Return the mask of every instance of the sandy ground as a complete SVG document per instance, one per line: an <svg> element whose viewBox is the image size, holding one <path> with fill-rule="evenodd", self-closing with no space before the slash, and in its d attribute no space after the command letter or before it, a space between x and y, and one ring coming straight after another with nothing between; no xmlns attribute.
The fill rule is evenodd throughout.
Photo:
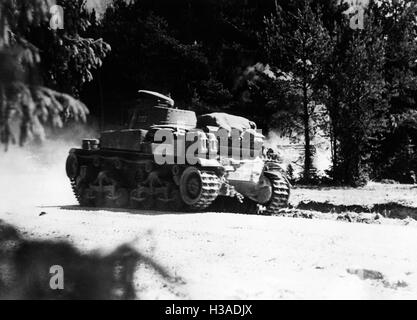
<svg viewBox="0 0 417 320"><path fill-rule="evenodd" d="M172 214L161 212L110 210L87 210L77 207L64 172L64 161L67 149L49 145L44 150L48 155L34 156L27 151L17 150L0 154L0 219L18 227L25 236L32 239L67 240L83 251L110 252L119 245L127 243L154 259L166 268L177 281L167 281L145 266L139 266L135 278L135 284L139 297L145 299L347 299L417 299L417 293L417 223L396 223L366 224L327 220L243 215L226 213ZM410 187L371 185L362 190L342 189L313 190L307 189L294 189L291 202L294 206L301 201L310 200L348 204L372 205L383 202L397 201L403 204L416 207L417 189Z"/></svg>

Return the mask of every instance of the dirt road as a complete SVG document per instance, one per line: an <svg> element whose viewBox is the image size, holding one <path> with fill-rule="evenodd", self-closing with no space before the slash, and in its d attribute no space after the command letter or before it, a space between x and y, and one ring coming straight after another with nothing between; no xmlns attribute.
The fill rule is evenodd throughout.
<svg viewBox="0 0 417 320"><path fill-rule="evenodd" d="M164 279L145 266L139 266L135 278L135 286L140 298L149 299L274 299L383 298L387 299L406 298L417 299L417 223L409 220L392 223L383 217L381 224L351 223L329 219L306 219L287 217L252 216L226 213L172 214L161 212L110 210L87 210L77 207L63 169L63 163L66 152L54 151L48 157L36 158L21 150L1 155L0 165L0 219L17 227L29 239L68 240L82 251L110 252L119 245L128 243L166 267L172 276L178 279L174 282ZM310 192L324 203L330 200L345 202L348 191L312 190L299 189L294 191L292 200L297 202L311 199ZM414 206L416 189L411 188L403 189L396 187L395 195L408 206ZM368 193L363 190L352 199L366 199L361 205L374 204L371 185ZM385 198L375 200L388 202L392 189Z"/></svg>

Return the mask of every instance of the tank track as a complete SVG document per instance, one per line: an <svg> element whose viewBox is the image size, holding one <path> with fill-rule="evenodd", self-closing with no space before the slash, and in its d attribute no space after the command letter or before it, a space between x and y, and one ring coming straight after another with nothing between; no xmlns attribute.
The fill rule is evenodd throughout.
<svg viewBox="0 0 417 320"><path fill-rule="evenodd" d="M209 207L214 201L217 197L219 193L220 187L220 180L215 173L207 171L201 171L202 187L201 185L202 191L201 198L198 202L188 208L192 210L197 210L201 211Z"/></svg>
<svg viewBox="0 0 417 320"><path fill-rule="evenodd" d="M279 165L272 162L267 164L268 170L267 176L270 180L272 184L273 192L271 200L266 206L264 213L270 215L277 214L280 209L284 207L288 206L288 203L290 195L290 184L283 173L281 171Z"/></svg>
<svg viewBox="0 0 417 320"><path fill-rule="evenodd" d="M157 178L156 189L166 188L170 191L155 193L150 197L154 199L153 204L148 208L152 210L189 211L202 211L210 207L215 201L221 193L222 179L214 171L197 168L200 179L200 192L198 200L189 202L180 198L179 179L178 174L173 176L161 176L162 184ZM290 184L278 163L272 161L265 163L264 174L270 181L272 188L272 194L269 202L263 205L257 204L247 198L242 200L248 200L241 207L241 211L246 212L253 211L262 214L271 215L278 214L280 209L288 205L290 193ZM91 163L86 171L82 175L80 171L75 177L69 179L75 197L81 206L108 206L101 202L103 196L100 194L97 199L98 203L90 199L89 195L98 191L91 191L88 186L97 177L99 172L109 168L109 166L104 166L99 169ZM128 182L123 183L123 179L118 181L122 181L120 188L125 188L129 194L136 188L136 185ZM135 208L129 199L127 204L120 205L120 207L141 209L140 205ZM140 184L149 189L152 184L152 178L149 182L144 182ZM117 173L117 169L109 170ZM146 200L143 204L146 210ZM147 177L143 177L144 180L148 181ZM151 177L151 172L146 176ZM84 164L85 170L87 166Z"/></svg>
<svg viewBox="0 0 417 320"><path fill-rule="evenodd" d="M80 195L78 191L77 184L76 180L74 179L70 179L71 186L73 193L77 200L79 204L81 204L80 197Z"/></svg>
<svg viewBox="0 0 417 320"><path fill-rule="evenodd" d="M214 201L218 197L220 189L221 184L220 180L217 175L213 172L207 171L200 171L201 175L201 197L198 202L192 205L186 205L184 202L181 206L181 208L186 210L193 211L201 211L209 207ZM71 187L74 195L78 203L82 206L87 206L87 204L83 202L80 185L77 180L77 178L70 178ZM151 210L159 210L156 206L151 208ZM125 208L129 208L128 206Z"/></svg>

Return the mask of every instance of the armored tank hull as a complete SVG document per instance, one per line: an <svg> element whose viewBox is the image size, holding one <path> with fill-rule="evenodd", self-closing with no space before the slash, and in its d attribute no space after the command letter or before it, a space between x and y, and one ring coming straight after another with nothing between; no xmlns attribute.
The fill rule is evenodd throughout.
<svg viewBox="0 0 417 320"><path fill-rule="evenodd" d="M107 207L178 211L200 211L208 209L218 197L226 198L231 197L258 207L258 211L273 215L281 208L287 206L290 194L290 185L278 162L265 159L255 146L263 138L253 133L253 123L241 117L215 114L197 118L194 112L173 108L173 101L166 97L165 105L160 103L149 110L138 108L128 129L102 132L100 140L88 139L83 140L82 147L70 150L66 165L66 173L69 178L76 198L81 206L92 207ZM242 146L222 144L213 133L209 133L207 128L220 130L219 121L230 132L233 123L238 123L240 138L249 132L251 142L247 147L247 153ZM162 131L166 136L173 136L172 141L162 141L157 137ZM164 98L161 94L145 92L159 99ZM195 139L187 139L190 132Z"/></svg>

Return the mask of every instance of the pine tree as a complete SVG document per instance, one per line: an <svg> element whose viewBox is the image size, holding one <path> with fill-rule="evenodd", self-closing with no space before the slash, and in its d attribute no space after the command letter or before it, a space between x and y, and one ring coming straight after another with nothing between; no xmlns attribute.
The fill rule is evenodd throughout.
<svg viewBox="0 0 417 320"><path fill-rule="evenodd" d="M265 18L265 47L269 55L269 60L274 67L287 73L286 81L287 79L291 86L291 90L299 99L294 100L299 102L293 106L295 110L299 110L300 115L303 128L304 142L304 180L308 182L311 178L310 175L312 167L311 140L312 129L311 125L311 121L314 115L316 104L320 103L318 93L322 87L321 76L323 65L329 55L332 51L329 33L323 25L322 19L320 11L314 13L310 0L305 0L302 6L292 15L289 11L285 12L277 5L276 13L268 18Z"/></svg>
<svg viewBox="0 0 417 320"><path fill-rule="evenodd" d="M382 147L377 149L373 156L373 160L377 169L382 171L377 174L401 181L404 174L417 169L415 157L409 157L404 151L408 145L417 145L417 21L417 2L409 0L403 1L385 1L373 8L381 22L386 40L386 54L384 76L387 83L390 108L390 117L389 130L384 134Z"/></svg>
<svg viewBox="0 0 417 320"><path fill-rule="evenodd" d="M9 143L14 143L18 141L22 145L33 137L43 138L44 134L44 125L51 125L57 127L62 127L66 118L71 118L77 121L85 121L89 110L81 101L77 100L70 95L74 91L60 92L43 85L41 69L50 71L50 75L54 75L53 67L58 69L68 77L78 73L84 82L91 79L91 69L102 64L101 60L110 49L104 42L80 37L80 32L86 28L87 19L77 19L77 15L67 25L69 29L61 31L46 30L51 17L50 10L56 1L48 0L30 0L26 1L4 0L0 2L0 142L7 147ZM44 65L41 60L44 49L66 47L66 55L61 55L63 50L54 52L57 58L62 60ZM52 43L46 43L42 51L28 39L36 39L39 34L53 39ZM85 1L60 1L64 8L73 8L72 13L78 13ZM20 128L18 136L12 128L17 121ZM69 69L68 64L75 66L75 70ZM51 83L50 79L46 79L46 83Z"/></svg>
<svg viewBox="0 0 417 320"><path fill-rule="evenodd" d="M366 20L364 30L351 31L346 25L338 39L338 56L332 58L327 76L330 96L327 106L332 122L333 133L336 143L334 147L337 157L334 165L335 175L338 180L355 186L362 185L367 181L370 171L370 158L374 147L381 140L381 136L387 129L389 117L388 113L387 88L384 76L385 54L385 42L382 29L380 25L370 13Z"/></svg>

